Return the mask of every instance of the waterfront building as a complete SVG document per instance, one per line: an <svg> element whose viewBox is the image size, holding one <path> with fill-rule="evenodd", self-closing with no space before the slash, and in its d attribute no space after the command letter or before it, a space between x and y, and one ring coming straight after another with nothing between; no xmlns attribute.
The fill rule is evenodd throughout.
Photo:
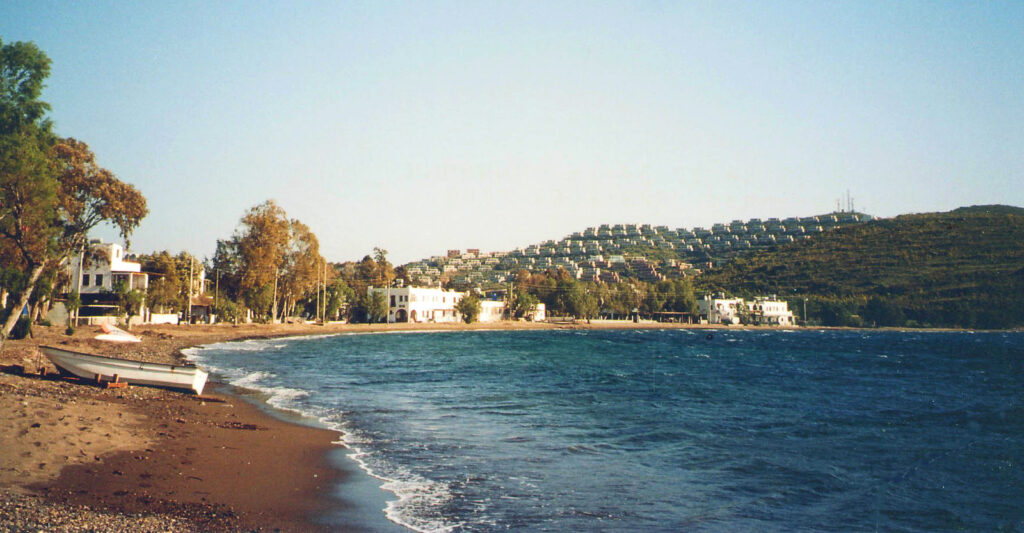
<svg viewBox="0 0 1024 533"><path fill-rule="evenodd" d="M771 297L759 297L746 304L751 314L751 319L754 324L763 325L792 326L794 323L793 313L788 310L788 302L780 300L773 296Z"/></svg>
<svg viewBox="0 0 1024 533"><path fill-rule="evenodd" d="M703 299L698 300L698 314L702 322L713 324L718 324L731 325L740 323L740 314L744 307L744 299L736 298L713 297L707 294Z"/></svg>
<svg viewBox="0 0 1024 533"><path fill-rule="evenodd" d="M68 261L69 278L71 282L69 292L77 290L81 298L81 306L77 314L89 323L110 322L116 320L115 314L118 307L116 289L121 283L129 290L139 290L145 295L149 284L149 275L141 271L141 264L131 260L131 255L118 243L105 243L99 239L90 241L86 252ZM143 323L149 314L144 299L139 316L133 317L133 323Z"/></svg>
<svg viewBox="0 0 1024 533"><path fill-rule="evenodd" d="M384 294L388 310L387 323L405 322L422 323L446 323L457 322L461 320L461 315L455 310L455 305L464 297L464 293L436 288L410 287L368 287L368 294L372 297L374 293Z"/></svg>

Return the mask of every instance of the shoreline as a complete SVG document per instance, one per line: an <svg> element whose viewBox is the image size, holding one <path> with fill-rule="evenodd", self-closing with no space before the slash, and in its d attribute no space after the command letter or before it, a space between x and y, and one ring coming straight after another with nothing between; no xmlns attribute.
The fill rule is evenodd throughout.
<svg viewBox="0 0 1024 533"><path fill-rule="evenodd" d="M80 327L73 336L65 336L62 327L35 327L35 338L6 342L0 361L0 441L0 500L0 529L61 529L69 531L133 529L137 532L176 530L278 530L282 531L363 530L356 518L322 523L328 508L356 508L346 497L353 473L331 463L330 454L342 449L340 433L276 416L227 384L215 383L203 397L139 386L107 390L29 371L24 376L13 373L15 366L54 368L35 348L44 343L145 361L176 363L184 359L183 350L216 343L310 335L374 333L594 329L777 330L781 328L613 321L559 324L515 322L464 324L327 324L140 326L132 331L144 338L141 343L115 344L92 340L100 328ZM898 330L911 332L960 331L937 329ZM788 330L857 329L796 327Z"/></svg>

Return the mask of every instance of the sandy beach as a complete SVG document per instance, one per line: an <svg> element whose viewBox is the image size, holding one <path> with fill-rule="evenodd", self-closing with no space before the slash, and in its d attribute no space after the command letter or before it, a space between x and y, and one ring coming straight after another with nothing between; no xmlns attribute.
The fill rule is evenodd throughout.
<svg viewBox="0 0 1024 533"><path fill-rule="evenodd" d="M340 473L330 467L325 457L339 437L335 432L289 423L270 416L220 385L209 386L202 396L138 386L109 390L55 376L55 369L36 348L42 344L148 361L171 363L182 360L181 350L191 346L239 339L319 334L422 330L527 329L582 327L667 327L663 324L618 322L586 324L499 323L495 324L285 325L141 326L132 331L144 340L136 344L115 344L94 340L99 328L81 327L70 337L59 327L36 327L32 338L7 342L0 357L0 525L0 530L25 531L188 531L313 531L327 528L315 520L318 512L330 503L330 488L344 483Z"/></svg>

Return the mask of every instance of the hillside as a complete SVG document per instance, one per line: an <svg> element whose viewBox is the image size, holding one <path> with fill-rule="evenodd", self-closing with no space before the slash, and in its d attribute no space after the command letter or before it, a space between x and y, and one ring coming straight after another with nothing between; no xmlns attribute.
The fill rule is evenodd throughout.
<svg viewBox="0 0 1024 533"><path fill-rule="evenodd" d="M643 224L607 224L577 232L558 240L550 240L507 252L481 252L477 250L451 250L446 256L437 256L402 265L411 282L428 285L447 280L466 285L499 284L519 270L539 271L562 268L579 280L611 282L631 278L655 282L692 273L691 264L703 269L707 263L717 264L748 251L770 249L782 244L809 238L813 235L872 220L873 216L854 212L836 212L818 216L761 219L714 224L711 228L676 228Z"/></svg>
<svg viewBox="0 0 1024 533"><path fill-rule="evenodd" d="M844 323L856 314L866 323L891 322L895 324L997 328L1024 326L1024 218L1024 209L1007 206L975 206L944 213L914 214L840 228L770 250L740 257L724 267L700 276L698 285L710 290L722 290L738 294L776 294L796 304L808 296L812 301L809 317Z"/></svg>

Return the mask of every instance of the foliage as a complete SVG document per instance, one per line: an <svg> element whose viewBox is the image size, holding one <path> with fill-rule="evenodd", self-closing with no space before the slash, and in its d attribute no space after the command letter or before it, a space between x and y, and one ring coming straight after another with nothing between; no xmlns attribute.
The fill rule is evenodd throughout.
<svg viewBox="0 0 1024 533"><path fill-rule="evenodd" d="M467 324L475 322L478 318L482 309L480 298L474 292L470 292L460 299L455 306L455 310L460 313L463 321Z"/></svg>
<svg viewBox="0 0 1024 533"><path fill-rule="evenodd" d="M216 249L207 275L215 280L219 294L224 295L233 300L238 301L242 298L241 283L241 275L243 268L242 261L238 247L238 234L226 240L217 239L216 244Z"/></svg>
<svg viewBox="0 0 1024 533"><path fill-rule="evenodd" d="M118 307L121 313L127 316L126 325L130 329L132 318L140 313L145 296L142 292L136 289L130 289L126 282L120 281L114 285L114 291L118 299Z"/></svg>
<svg viewBox="0 0 1024 533"><path fill-rule="evenodd" d="M18 130L38 123L50 108L49 104L39 100L44 84L44 80L49 75L51 60L32 42L16 42L4 45L0 39L0 133Z"/></svg>
<svg viewBox="0 0 1024 533"><path fill-rule="evenodd" d="M72 324L72 318L81 306L81 298L78 290L74 290L68 294L65 303L65 307L68 313L68 327L70 328Z"/></svg>
<svg viewBox="0 0 1024 533"><path fill-rule="evenodd" d="M285 314L291 314L297 309L304 309L311 300L316 300L319 289L330 282L335 273L320 255L318 239L308 227L297 219L288 219L285 211L271 199L246 211L234 235L229 239L217 241L217 247L212 262L209 275L220 278L220 288L229 298L244 301L249 308L255 310L259 320L268 315L275 320L281 311Z"/></svg>
<svg viewBox="0 0 1024 533"><path fill-rule="evenodd" d="M139 258L144 271L151 273L147 294L149 306L153 309L162 312L179 312L187 308L187 298L189 281L188 276L189 263L195 261L192 256L184 252L175 257L165 250L149 255L144 255Z"/></svg>
<svg viewBox="0 0 1024 533"><path fill-rule="evenodd" d="M387 251L380 248L374 248L373 256L369 255L357 262L347 262L333 265L328 269L330 278L336 277L344 285L338 285L339 295L345 297L337 301L339 308L350 322L365 322L384 319L375 318L371 308L373 304L368 293L369 287L379 287L389 285L398 277L390 263L386 259ZM380 317L387 316L380 313Z"/></svg>
<svg viewBox="0 0 1024 533"><path fill-rule="evenodd" d="M244 292L252 291L275 283L285 262L289 237L289 223L284 211L272 199L252 208L242 217L240 229L236 239L241 267L240 289ZM263 310L249 302L251 307ZM276 308L273 312L276 318Z"/></svg>
<svg viewBox="0 0 1024 533"><path fill-rule="evenodd" d="M289 236L283 268L283 273L280 278L279 291L285 303L286 314L291 314L297 302L302 299L308 297L312 300L316 300L316 292L320 287L323 276L325 262L319 253L319 244L315 235L302 222L292 219L289 224Z"/></svg>
<svg viewBox="0 0 1024 533"><path fill-rule="evenodd" d="M826 325L919 325L974 328L1003 328L1024 326L1024 307L1018 305L1024 296L1024 209L1005 206L982 206L941 213L907 215L834 230L766 252L746 256L698 278L702 289L713 291L728 288L742 295L775 294L794 300L809 298L808 313L811 320Z"/></svg>
<svg viewBox="0 0 1024 533"><path fill-rule="evenodd" d="M337 278L327 289L328 298L325 313L327 317L337 317L342 307L355 300L355 292L342 280ZM333 267L328 270L333 273Z"/></svg>
<svg viewBox="0 0 1024 533"><path fill-rule="evenodd" d="M218 321L227 321L236 324L244 318L244 309L233 300L226 298L220 298L215 308L215 313L218 317Z"/></svg>
<svg viewBox="0 0 1024 533"><path fill-rule="evenodd" d="M538 298L526 290L520 288L512 292L509 307L510 319L520 319L533 316L540 302Z"/></svg>
<svg viewBox="0 0 1024 533"><path fill-rule="evenodd" d="M16 255L14 264L27 273L27 280L14 305L19 310L27 306L44 269L55 267L64 259L83 248L88 231L103 221L111 222L126 240L146 213L145 199L131 186L118 181L112 173L96 165L94 156L85 144L74 139L59 139L52 133L50 122L42 117L49 106L39 99L51 61L32 43L0 44L0 252L5 256ZM12 313L0 331L0 343L14 327L17 313Z"/></svg>
<svg viewBox="0 0 1024 533"><path fill-rule="evenodd" d="M388 303L385 295L381 292L374 291L366 300L366 317L367 321L372 323L377 322L386 322L388 317Z"/></svg>
<svg viewBox="0 0 1024 533"><path fill-rule="evenodd" d="M133 230L148 213L145 197L134 187L117 179L112 172L97 165L94 154L85 143L72 138L60 140L53 148L59 176L58 202L63 220L62 244L69 250L81 250L85 245L88 231L101 222L107 221L117 227L127 243Z"/></svg>

